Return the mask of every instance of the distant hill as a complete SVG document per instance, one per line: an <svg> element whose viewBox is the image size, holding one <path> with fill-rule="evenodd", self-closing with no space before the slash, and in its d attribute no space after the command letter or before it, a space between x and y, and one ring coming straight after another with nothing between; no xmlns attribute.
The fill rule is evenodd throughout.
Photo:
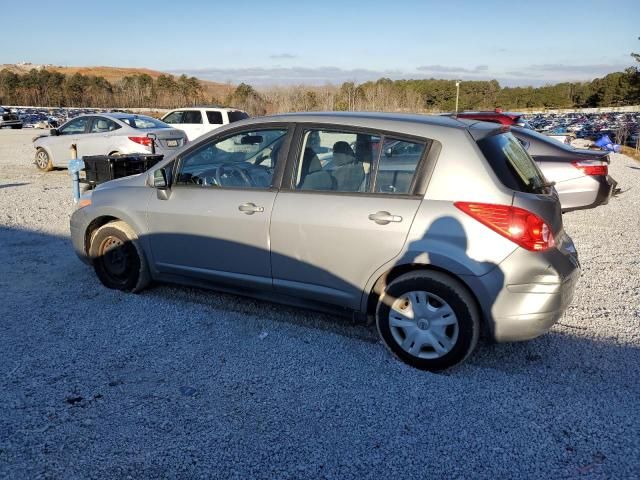
<svg viewBox="0 0 640 480"><path fill-rule="evenodd" d="M105 78L109 83L114 83L120 80L125 76L146 74L155 79L161 75L174 75L146 68L115 67L103 66L87 66L83 67L71 66L41 65L28 63L21 63L17 64L4 64L0 65L0 70L7 69L16 73L24 74L34 68L55 71L68 75L79 73L83 75L91 75ZM235 85L221 83L198 79L208 96L222 100L235 89Z"/></svg>

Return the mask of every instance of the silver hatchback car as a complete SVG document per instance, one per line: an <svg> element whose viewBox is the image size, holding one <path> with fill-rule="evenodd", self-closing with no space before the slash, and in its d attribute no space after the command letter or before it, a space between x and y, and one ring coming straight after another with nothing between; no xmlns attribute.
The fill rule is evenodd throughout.
<svg viewBox="0 0 640 480"><path fill-rule="evenodd" d="M92 264L99 279L109 288L138 292L154 280L197 285L295 305L374 318L385 346L406 363L425 370L442 370L461 362L471 354L482 331L497 341L527 340L543 334L556 322L571 302L580 267L573 242L563 229L559 199L525 150L506 128L492 124L441 117L372 113L309 113L282 115L245 120L220 129L190 144L146 173L108 182L82 198L70 221L74 248L81 259Z"/></svg>

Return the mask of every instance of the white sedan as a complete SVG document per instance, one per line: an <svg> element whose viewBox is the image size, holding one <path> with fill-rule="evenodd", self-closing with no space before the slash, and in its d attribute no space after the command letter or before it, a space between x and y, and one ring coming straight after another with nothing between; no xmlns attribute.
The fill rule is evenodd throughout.
<svg viewBox="0 0 640 480"><path fill-rule="evenodd" d="M47 171L57 167L66 167L71 157L71 145L76 144L78 158L91 155L144 154L151 154L153 145L157 154L169 155L187 142L187 137L183 131L173 128L161 121L147 116L122 113L103 113L98 114L81 115L68 121L58 128L50 130L50 134L34 138L33 142L36 149L35 164L39 170Z"/></svg>

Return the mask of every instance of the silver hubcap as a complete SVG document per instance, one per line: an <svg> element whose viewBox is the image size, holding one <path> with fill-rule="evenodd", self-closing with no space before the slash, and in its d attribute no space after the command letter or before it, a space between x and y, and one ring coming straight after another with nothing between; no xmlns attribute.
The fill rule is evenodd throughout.
<svg viewBox="0 0 640 480"><path fill-rule="evenodd" d="M389 315L390 328L393 337L403 350L416 357L427 359L439 358L449 353L458 340L459 326L457 318L449 304L436 295L423 291L411 291L396 299L392 305Z"/></svg>
<svg viewBox="0 0 640 480"><path fill-rule="evenodd" d="M46 168L48 164L48 156L45 152L41 151L39 151L36 156L36 161L39 167L42 168Z"/></svg>

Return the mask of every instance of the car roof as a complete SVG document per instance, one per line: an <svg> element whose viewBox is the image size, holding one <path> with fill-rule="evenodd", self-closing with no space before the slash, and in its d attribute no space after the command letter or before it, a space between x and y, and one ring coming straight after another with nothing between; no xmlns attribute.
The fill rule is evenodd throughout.
<svg viewBox="0 0 640 480"><path fill-rule="evenodd" d="M71 120L78 118L90 116L103 116L108 118L117 119L125 118L148 117L147 115L136 114L119 112L94 112L92 113L87 113L78 115L70 119Z"/></svg>
<svg viewBox="0 0 640 480"><path fill-rule="evenodd" d="M242 111L236 108L225 107L209 106L196 106L194 107L188 107L176 108L169 111L185 111L204 110L225 111Z"/></svg>
<svg viewBox="0 0 640 480"><path fill-rule="evenodd" d="M463 111L458 114L459 116L463 116L467 115L472 116L482 116L490 118L493 117L495 118L500 117L507 117L513 119L520 118L523 114L515 112L510 112L502 111L498 112L494 111Z"/></svg>
<svg viewBox="0 0 640 480"><path fill-rule="evenodd" d="M456 119L451 117L431 115L378 112L299 112L291 113L277 114L260 118L276 121L291 122L302 121L316 123L343 123L350 120L354 121L371 120L378 122L422 124L427 125L464 129L478 122L464 119Z"/></svg>

